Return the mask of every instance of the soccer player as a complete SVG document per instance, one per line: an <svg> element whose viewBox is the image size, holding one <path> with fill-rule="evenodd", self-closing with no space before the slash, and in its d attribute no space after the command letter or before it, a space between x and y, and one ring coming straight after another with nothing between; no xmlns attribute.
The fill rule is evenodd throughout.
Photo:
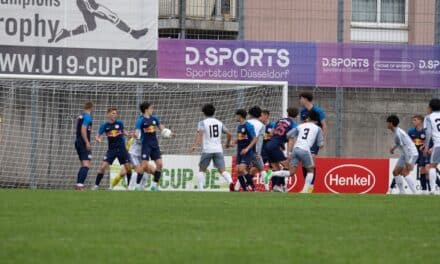
<svg viewBox="0 0 440 264"><path fill-rule="evenodd" d="M428 110L429 114L425 117L424 126L426 135L425 142L433 141L433 145L429 167L429 184L431 188L430 194L435 194L435 185L437 176L436 172L438 163L440 163L440 99L430 99ZM429 146L424 146L424 154L427 155L429 150Z"/></svg>
<svg viewBox="0 0 440 264"><path fill-rule="evenodd" d="M429 170L429 156L424 155L423 151L423 147L425 143L426 134L423 125L424 117L420 115L416 115L412 117L412 121L413 127L408 130L408 135L413 141L418 151L419 156L417 162L416 161L417 167L417 176L419 176L421 187L423 193L428 193L428 183L427 185L428 179L427 174Z"/></svg>
<svg viewBox="0 0 440 264"><path fill-rule="evenodd" d="M270 121L270 111L266 109L261 111L261 115L259 119L263 123L264 127L263 143L261 153L261 157L265 166L269 166L270 168L270 161L266 150L266 146L268 142L269 142L273 132L273 130L275 127L275 122ZM269 184L268 179L272 178L271 177L272 172L269 168L266 172L266 177L261 177L260 181L264 184L266 192L267 191L269 191ZM280 178L283 179L285 178Z"/></svg>
<svg viewBox="0 0 440 264"><path fill-rule="evenodd" d="M84 185L90 166L92 156L90 138L92 126L92 119L91 114L93 110L93 102L87 102L84 106L84 110L82 114L78 116L77 120L76 131L75 149L76 149L81 165L77 177L77 182L74 189L80 190L84 190Z"/></svg>
<svg viewBox="0 0 440 264"><path fill-rule="evenodd" d="M199 171L198 175L199 189L203 192L206 180L206 171L212 159L215 166L229 185L230 191L234 191L234 186L231 175L225 170L225 163L221 138L223 133L225 133L227 137L226 148L231 146L232 135L228 130L223 123L214 117L215 112L215 108L213 104L206 104L201 108L206 118L198 123L197 132L190 152L194 152L198 145L202 142L202 151L199 164Z"/></svg>
<svg viewBox="0 0 440 264"><path fill-rule="evenodd" d="M136 137L142 141L142 165L143 171L153 175L153 181L151 191L158 191L161 174L163 163L161 157L161 153L156 133L158 129L161 131L166 128L160 123L159 118L153 114L154 110L153 106L147 102L143 102L140 106L140 110L143 115L142 118L138 119L136 123ZM155 163L155 168L151 167L149 163L150 157Z"/></svg>
<svg viewBox="0 0 440 264"><path fill-rule="evenodd" d="M255 130L255 134L257 138L257 142L254 148L254 156L252 160L250 172L251 178L247 178L247 184L255 190L255 187L253 181L253 176L259 173L262 178L266 178L267 174L264 168L264 164L261 153L264 140L264 125L259 119L262 113L262 109L258 106L254 106L249 109L248 114L249 112L249 117L247 121L253 126Z"/></svg>
<svg viewBox="0 0 440 264"><path fill-rule="evenodd" d="M395 145L389 150L392 155L396 149L399 148L401 155L393 171L393 175L396 181L400 194L404 194L403 179L405 179L412 193L416 194L417 192L415 182L411 177L407 177L413 169L416 162L418 158L418 151L415 145L411 139L405 131L398 127L400 120L396 115L389 115L386 120L387 124L387 128L394 133L394 141Z"/></svg>
<svg viewBox="0 0 440 264"><path fill-rule="evenodd" d="M277 171L273 173L274 176L289 177L295 176L299 162L301 162L303 167L305 167L307 172L302 193L309 193L309 188L311 187L312 183L315 165L314 164L314 160L311 151L312 146L315 144L321 148L324 146L324 139L322 129L317 124L320 119L319 113L312 109L308 113L305 119L306 121L289 131L286 136L289 138L296 138L295 145L291 140L288 145L288 153L290 153L291 160L290 162L289 171Z"/></svg>
<svg viewBox="0 0 440 264"><path fill-rule="evenodd" d="M265 151L267 154L273 170L276 171L282 170L284 168L288 168L289 166L286 156L284 155L285 145L289 140L287 137L287 132L288 132L299 125L296 122L296 118L298 115L298 109L294 107L288 107L287 110L287 118L283 118L277 121L273 130L271 139L265 146ZM285 178L283 177L274 176L271 178L272 182L272 190L275 192L284 192L285 182Z"/></svg>
<svg viewBox="0 0 440 264"><path fill-rule="evenodd" d="M148 28L137 30L131 28L113 12L109 9L101 4L98 3L94 0L76 0L77 5L84 18L85 23L72 30L63 29L57 33L55 37L49 40L49 43L58 42L63 39L88 32L94 31L97 27L96 18L104 19L114 24L118 28L123 31L131 35L134 39L138 39L148 33Z"/></svg>
<svg viewBox="0 0 440 264"><path fill-rule="evenodd" d="M245 109L240 109L235 112L236 121L238 122L237 131L237 137L236 141L237 147L237 160L236 160L238 176L238 180L243 190L244 191L248 191L256 189L250 184L252 181L252 175L250 175L248 169L254 159L255 153L254 147L257 143L258 139L255 134L255 129L250 122L246 120L247 113Z"/></svg>
<svg viewBox="0 0 440 264"><path fill-rule="evenodd" d="M308 114L309 111L314 110L317 114L318 112L319 119L317 122L317 126L321 127L324 139L326 135L327 131L327 125L325 112L319 107L313 104L313 94L310 92L302 92L299 96L300 105L303 107L300 110L300 118L303 123L307 118ZM316 144L314 144L311 149L311 152L314 159L318 154L319 150L319 146ZM307 173L307 168L303 168L304 177L306 177ZM314 175L312 182L312 184L309 191L311 192L313 189ZM315 171L314 174L315 176Z"/></svg>
<svg viewBox="0 0 440 264"><path fill-rule="evenodd" d="M283 167L288 168L289 166L287 158L284 154L283 149L284 151L286 142L290 141L287 136L288 132L297 127L296 118L299 112L297 108L289 107L287 110L288 118L283 118L277 121L273 130L271 139L265 146L265 151L267 154L273 170L272 177L273 191L278 192L283 192L284 177L277 176L274 172L281 171Z"/></svg>
<svg viewBox="0 0 440 264"><path fill-rule="evenodd" d="M95 183L94 190L98 189L100 183L103 178L104 174L109 167L115 159L118 159L119 163L125 167L125 170L123 170L126 174L128 184L131 178L131 170L130 157L126 149L125 144L125 136L128 136L128 132L126 130L122 121L117 118L118 113L116 107L110 107L107 111L107 121L102 124L99 128L98 133L96 136L96 141L102 144L102 137L104 133L108 140L108 150L104 158L98 171ZM117 185L120 180L125 175L120 173L111 183L112 188Z"/></svg>

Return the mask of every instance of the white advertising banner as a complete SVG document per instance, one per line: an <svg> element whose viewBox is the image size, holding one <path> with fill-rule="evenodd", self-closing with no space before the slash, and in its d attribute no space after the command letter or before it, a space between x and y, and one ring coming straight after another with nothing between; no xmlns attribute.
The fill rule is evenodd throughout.
<svg viewBox="0 0 440 264"><path fill-rule="evenodd" d="M155 77L158 36L158 0L9 0L0 0L0 73L23 74L68 75L121 77Z"/></svg>
<svg viewBox="0 0 440 264"><path fill-rule="evenodd" d="M162 157L164 166L159 188L164 191L198 191L198 178L197 180L198 166L200 156L190 155L165 155ZM229 191L229 187L227 183L219 173L218 170L213 167L212 162L206 173L206 182L205 191ZM112 179L119 173L120 167L116 160L113 166L111 166L110 177ZM226 169L231 173L232 160L232 156L225 156ZM149 177L145 187L148 191L151 184L152 177ZM115 189L126 189L122 186L127 184L122 182Z"/></svg>

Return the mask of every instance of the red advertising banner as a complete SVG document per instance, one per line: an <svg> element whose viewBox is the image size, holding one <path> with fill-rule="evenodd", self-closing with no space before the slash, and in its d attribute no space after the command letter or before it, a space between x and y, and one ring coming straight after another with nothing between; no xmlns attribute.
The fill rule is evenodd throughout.
<svg viewBox="0 0 440 264"><path fill-rule="evenodd" d="M388 191L389 177L389 159L352 159L330 158L317 158L316 163L316 176L314 184L314 192L321 193L369 193L384 194Z"/></svg>
<svg viewBox="0 0 440 264"><path fill-rule="evenodd" d="M316 158L316 177L314 183L314 192L319 193L360 193L358 194L369 193L384 194L388 192L389 178L389 159L373 159L325 158ZM304 175L300 166L295 176L286 178L286 186L288 192L300 192L304 184ZM235 157L233 157L233 163L232 174L235 182L237 179L235 161ZM254 179L258 191L264 191L264 186L259 183L258 177Z"/></svg>

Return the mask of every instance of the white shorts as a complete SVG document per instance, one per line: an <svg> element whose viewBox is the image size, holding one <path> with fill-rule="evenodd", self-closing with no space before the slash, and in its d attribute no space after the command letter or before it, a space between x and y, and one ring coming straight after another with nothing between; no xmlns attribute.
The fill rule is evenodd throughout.
<svg viewBox="0 0 440 264"><path fill-rule="evenodd" d="M415 166L416 163L418 159L418 154L410 156L402 155L401 155L397 162L397 166L401 168L403 168L408 164L412 164L410 165Z"/></svg>
<svg viewBox="0 0 440 264"><path fill-rule="evenodd" d="M440 163L440 147L433 147L433 150L432 150L430 162L433 163L438 163L436 164Z"/></svg>
<svg viewBox="0 0 440 264"><path fill-rule="evenodd" d="M140 166L142 161L141 155L137 155L136 153L136 155L132 153L129 153L131 158L131 161L132 165L136 166Z"/></svg>

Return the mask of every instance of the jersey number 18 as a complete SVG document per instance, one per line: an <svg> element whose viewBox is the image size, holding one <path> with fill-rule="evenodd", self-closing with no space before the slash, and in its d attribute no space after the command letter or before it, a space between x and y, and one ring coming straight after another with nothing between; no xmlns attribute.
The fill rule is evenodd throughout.
<svg viewBox="0 0 440 264"><path fill-rule="evenodd" d="M209 128L209 132L210 138L215 138L219 137L219 127L216 123L216 125L210 125Z"/></svg>

